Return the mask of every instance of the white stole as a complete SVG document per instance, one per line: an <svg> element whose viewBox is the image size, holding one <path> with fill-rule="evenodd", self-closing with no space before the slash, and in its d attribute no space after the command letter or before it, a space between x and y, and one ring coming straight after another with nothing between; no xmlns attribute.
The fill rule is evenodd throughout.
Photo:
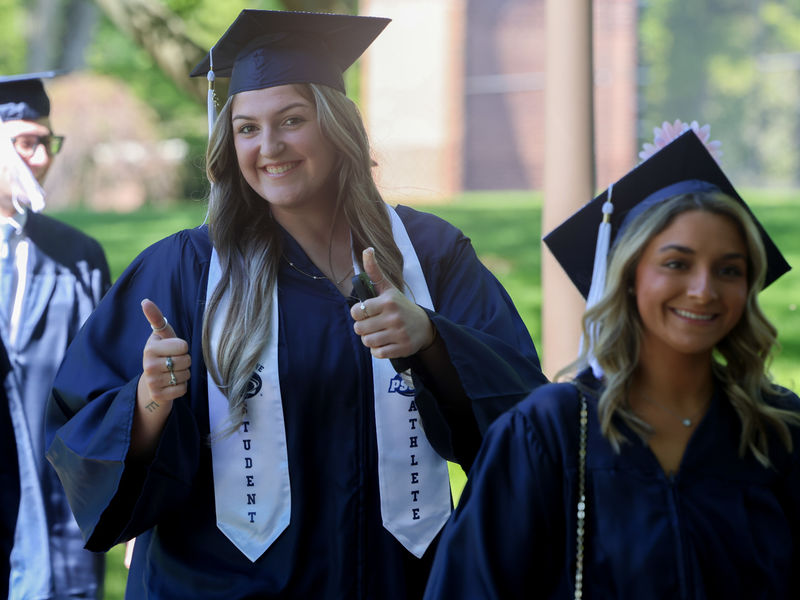
<svg viewBox="0 0 800 600"><path fill-rule="evenodd" d="M290 474L278 368L278 305L276 285L272 295L270 336L251 382L247 413L243 425L230 436L216 438L212 445L212 456L217 524L221 531L254 563L289 525L291 510ZM412 554L421 557L448 518L451 510L449 479L446 461L433 450L422 429L413 389L394 370L389 360L372 357L382 524ZM394 210L387 205L395 241L404 258L403 278L406 283L406 294L421 306L433 310L433 306L419 261L404 226ZM208 381L210 429L213 435L225 429L230 424L228 402L212 379L209 369ZM214 359L229 303L227 291L221 301L214 320L210 342ZM212 253L206 297L206 306L221 277L219 259L215 249Z"/></svg>
<svg viewBox="0 0 800 600"><path fill-rule="evenodd" d="M256 561L289 524L291 506L288 455L278 372L278 319L277 290L274 290L271 305L271 325L269 337L256 372L251 375L245 420L238 430L227 436L219 436L230 425L228 400L213 380L209 368L208 377L208 394L210 429L212 436L212 463L217 521L217 526L252 562ZM216 352L229 305L229 294L227 290L221 300L213 323L210 342L211 354L216 362ZM215 248L211 258L206 298L206 307L221 276L221 268Z"/></svg>

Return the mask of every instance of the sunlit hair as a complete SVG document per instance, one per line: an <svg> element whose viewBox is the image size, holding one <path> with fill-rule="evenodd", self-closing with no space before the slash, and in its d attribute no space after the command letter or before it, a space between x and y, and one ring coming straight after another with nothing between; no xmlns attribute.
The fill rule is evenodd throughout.
<svg viewBox="0 0 800 600"><path fill-rule="evenodd" d="M257 194L245 180L238 166L233 137L231 97L221 110L209 140L206 171L211 187L207 220L211 239L219 256L222 272L220 283L212 294L204 316L202 345L205 362L214 380L228 399L230 412L230 425L224 432L212 432L212 436L228 434L236 430L243 420L248 382L264 349L271 328L270 305L283 250L280 228L271 215L268 200ZM392 284L403 290L403 258L393 239L390 220L371 174L373 164L366 132L357 106L341 92L323 85L297 84L295 90L315 105L318 125L324 137L333 145L338 157L332 172L337 179L336 215L345 217L351 232L354 254L360 264L362 250L371 246L384 275ZM229 292L230 304L214 362L210 350L211 324L218 310L220 301L226 288Z"/></svg>
<svg viewBox="0 0 800 600"><path fill-rule="evenodd" d="M594 322L598 330L593 352L605 376L604 387L598 402L598 415L602 431L617 452L626 439L613 422L616 414L643 438L652 432L650 427L631 412L628 401L628 390L639 361L643 327L633 292L637 266L649 242L668 227L678 215L688 211L702 211L726 217L736 225L746 243L748 295L742 317L733 329L715 348L712 369L723 388L723 392L738 413L742 426L739 451L742 457L749 449L762 464L768 465L768 432L774 430L788 450L792 445L788 424L800 424L800 414L769 405L764 399L765 395L775 395L781 392L769 381L768 364L777 342L777 333L760 308L757 297L763 286L766 273L766 255L760 235L753 219L739 203L723 194L706 192L678 195L655 205L634 219L621 234L611 251L604 297L583 315L584 336L588 339L588 324ZM585 354L561 373L587 366L589 358Z"/></svg>

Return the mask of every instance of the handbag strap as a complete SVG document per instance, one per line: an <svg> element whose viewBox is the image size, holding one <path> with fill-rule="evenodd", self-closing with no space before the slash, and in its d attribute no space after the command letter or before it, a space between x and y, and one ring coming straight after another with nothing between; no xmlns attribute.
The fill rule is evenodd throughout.
<svg viewBox="0 0 800 600"><path fill-rule="evenodd" d="M576 386L580 399L579 428L580 434L578 456L578 493L576 539L576 563L574 593L574 600L582 600L583 580L584 538L585 526L586 504L585 488L588 412L586 399L582 391Z"/></svg>

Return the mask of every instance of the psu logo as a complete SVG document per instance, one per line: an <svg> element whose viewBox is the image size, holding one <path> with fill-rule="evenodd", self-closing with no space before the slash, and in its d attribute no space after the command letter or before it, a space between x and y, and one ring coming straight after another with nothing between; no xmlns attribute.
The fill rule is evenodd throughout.
<svg viewBox="0 0 800 600"><path fill-rule="evenodd" d="M405 396L412 397L416 394L412 384L410 384L410 376L408 384L400 372L398 373L390 380L388 392L391 393L396 393Z"/></svg>
<svg viewBox="0 0 800 600"><path fill-rule="evenodd" d="M248 382L247 391L245 397L247 399L251 398L258 394L262 387L262 381L260 377L257 373L253 373L251 377Z"/></svg>

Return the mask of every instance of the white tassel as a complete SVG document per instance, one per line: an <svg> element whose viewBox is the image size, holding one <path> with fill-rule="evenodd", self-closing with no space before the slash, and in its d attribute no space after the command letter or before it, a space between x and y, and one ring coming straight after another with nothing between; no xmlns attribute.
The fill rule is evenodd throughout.
<svg viewBox="0 0 800 600"><path fill-rule="evenodd" d="M216 98L215 89L215 75L212 68L210 69L207 75L208 85L207 100L208 122L208 134L210 138L217 116Z"/></svg>
<svg viewBox="0 0 800 600"><path fill-rule="evenodd" d="M215 89L215 74L213 70L213 47L209 52L209 70L207 74L208 87L207 100L208 135L210 139L217 117L217 109ZM210 207L209 203L203 223L204 225L208 223ZM213 189L213 183L209 182L212 187Z"/></svg>
<svg viewBox="0 0 800 600"><path fill-rule="evenodd" d="M217 109L215 89L215 74L213 68L213 47L209 52L209 70L207 74L208 85L207 100L208 130L209 139L210 137L217 118Z"/></svg>
<svg viewBox="0 0 800 600"><path fill-rule="evenodd" d="M599 226L595 253L591 286L587 298L587 308L590 308L596 304L602 296L604 291L607 266L607 261L610 243L611 231L610 217L614 209L611 199L613 185L609 187L607 202L602 205L603 219Z"/></svg>
<svg viewBox="0 0 800 600"><path fill-rule="evenodd" d="M606 202L602 205L603 218L598 230L591 284L586 303L587 310L594 306L602 297L604 293L608 258L611 235L611 215L614 209L612 198L613 184L609 186ZM596 323L588 323L589 334L588 349L586 353L588 363L591 367L594 375L598 379L603 376L603 372L596 359L593 352L596 338ZM581 354L585 345L585 341L582 336L581 343Z"/></svg>

